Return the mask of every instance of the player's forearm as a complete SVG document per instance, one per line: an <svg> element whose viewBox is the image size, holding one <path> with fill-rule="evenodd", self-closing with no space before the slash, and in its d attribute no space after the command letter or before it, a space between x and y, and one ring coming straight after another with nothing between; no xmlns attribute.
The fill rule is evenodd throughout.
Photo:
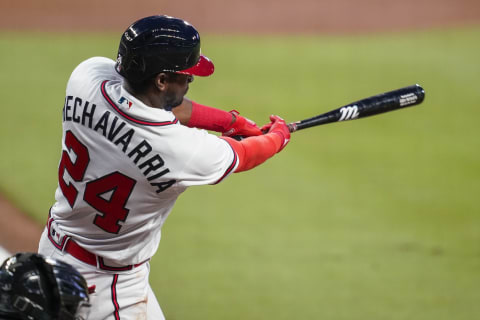
<svg viewBox="0 0 480 320"><path fill-rule="evenodd" d="M244 117L239 115L238 111L232 110L229 112L203 105L187 99L184 110L188 113L184 118L185 119L189 116L187 123L180 122L190 127L194 127L222 133L225 136L242 136L246 137L253 136L262 135L263 133L257 125L252 121ZM191 107L188 109L188 102L190 102Z"/></svg>
<svg viewBox="0 0 480 320"><path fill-rule="evenodd" d="M227 137L221 137L224 139L232 146L239 159L239 164L235 172L240 172L249 170L263 163L277 153L282 148L283 144L284 138L277 133L272 132L261 136L250 137L240 141Z"/></svg>
<svg viewBox="0 0 480 320"><path fill-rule="evenodd" d="M214 131L223 133L229 128L236 118L232 113L219 109L199 104L185 97L180 105L172 109L172 111L177 119L185 126L192 127Z"/></svg>
<svg viewBox="0 0 480 320"><path fill-rule="evenodd" d="M239 172L249 170L261 164L283 149L288 143L290 139L290 132L288 127L283 119L272 114L270 117L271 122L268 126L268 134L249 137L239 141L227 137L223 137L232 147L237 155L239 160L239 164L234 172Z"/></svg>
<svg viewBox="0 0 480 320"><path fill-rule="evenodd" d="M183 125L222 133L225 136L254 136L263 134L259 127L252 121L239 115L239 114L235 109L229 112L200 104L185 98L182 103L182 104L172 109L172 111L176 117Z"/></svg>
<svg viewBox="0 0 480 320"><path fill-rule="evenodd" d="M191 105L190 112L190 116L188 122L185 124L190 127L194 127L222 133L228 130L228 129L235 120L235 116L231 113L223 110L207 106L189 100Z"/></svg>

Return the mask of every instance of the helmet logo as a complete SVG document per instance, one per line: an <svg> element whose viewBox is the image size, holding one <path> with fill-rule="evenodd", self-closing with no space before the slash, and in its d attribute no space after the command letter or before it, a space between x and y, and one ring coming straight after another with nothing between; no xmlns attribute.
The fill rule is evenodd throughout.
<svg viewBox="0 0 480 320"><path fill-rule="evenodd" d="M125 31L124 35L125 37L128 41L132 41L134 39L129 35L128 31L129 30Z"/></svg>

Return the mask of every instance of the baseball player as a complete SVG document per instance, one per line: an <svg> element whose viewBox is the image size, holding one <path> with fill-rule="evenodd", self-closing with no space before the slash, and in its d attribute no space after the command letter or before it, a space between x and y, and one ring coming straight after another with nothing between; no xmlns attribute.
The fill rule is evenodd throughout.
<svg viewBox="0 0 480 320"><path fill-rule="evenodd" d="M89 294L86 282L82 275L70 265L58 260L50 259L34 253L17 253L4 261L0 268L0 319L51 320L86 320L90 311Z"/></svg>
<svg viewBox="0 0 480 320"><path fill-rule="evenodd" d="M150 16L134 22L122 35L116 62L102 57L94 57L83 62L74 69L67 84L63 115L62 151L58 173L58 187L55 195L56 201L50 210L47 225L40 240L39 252L47 256L62 259L76 267L96 290L91 296L92 308L89 319L165 319L162 311L149 285L149 261L158 248L162 227L178 196L190 186L219 183L232 173L252 169L282 150L289 141L290 133L284 121L275 115L270 117L271 122L261 129L235 111L229 112L199 104L184 97L194 76L210 76L214 71L214 64L200 52L200 36L195 28L183 20L167 16ZM248 137L240 141L230 138L236 135ZM222 136L211 134L206 130L220 132Z"/></svg>

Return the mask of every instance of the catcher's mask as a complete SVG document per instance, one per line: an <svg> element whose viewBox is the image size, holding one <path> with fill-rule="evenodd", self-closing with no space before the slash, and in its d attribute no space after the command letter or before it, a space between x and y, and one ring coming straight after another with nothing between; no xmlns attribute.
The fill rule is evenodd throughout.
<svg viewBox="0 0 480 320"><path fill-rule="evenodd" d="M18 253L4 261L0 269L0 319L57 320L83 320L87 319L90 309L87 283L80 273L70 265L60 261L44 257L34 253Z"/></svg>

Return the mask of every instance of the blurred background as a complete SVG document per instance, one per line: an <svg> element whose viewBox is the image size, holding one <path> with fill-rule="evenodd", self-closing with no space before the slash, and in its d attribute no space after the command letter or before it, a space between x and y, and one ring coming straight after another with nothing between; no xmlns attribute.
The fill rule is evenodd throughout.
<svg viewBox="0 0 480 320"><path fill-rule="evenodd" d="M149 1L125 2L111 1L3 0L0 4L0 84L1 96L0 151L0 254L34 250L54 197L61 144L61 121L66 81L76 64L94 55L115 58L121 33L135 20L153 14L166 14L183 18L195 25L202 35L202 52L214 61L217 70L210 78L195 78L188 95L198 102L227 110L236 109L262 126L271 114L279 114L289 122L319 114L363 98L416 83L424 87L427 99L419 106L356 121L327 125L296 132L286 150L253 171L233 175L219 185L192 188L182 195L162 231L164 237L152 262L151 283L167 319L475 319L480 313L480 212L477 199L480 188L480 107L480 2L475 0L339 0Z"/></svg>

